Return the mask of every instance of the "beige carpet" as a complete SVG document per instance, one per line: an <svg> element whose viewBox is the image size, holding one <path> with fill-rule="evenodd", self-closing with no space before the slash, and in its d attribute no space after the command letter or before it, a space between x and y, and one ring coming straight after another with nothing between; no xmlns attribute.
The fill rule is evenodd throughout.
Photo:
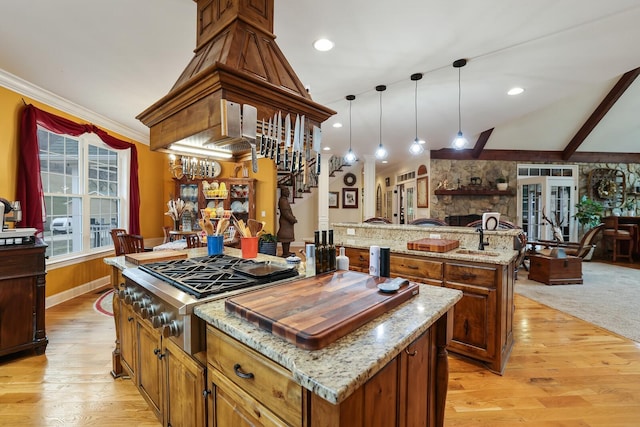
<svg viewBox="0 0 640 427"><path fill-rule="evenodd" d="M526 297L589 322L640 343L640 270L596 262L582 262L584 285L558 285L550 286L528 279L526 271L520 269L519 278L516 282L515 292Z"/></svg>

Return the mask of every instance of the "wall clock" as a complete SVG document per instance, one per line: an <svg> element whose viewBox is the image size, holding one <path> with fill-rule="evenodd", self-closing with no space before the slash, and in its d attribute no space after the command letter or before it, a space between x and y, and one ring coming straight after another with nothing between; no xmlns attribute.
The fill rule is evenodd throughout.
<svg viewBox="0 0 640 427"><path fill-rule="evenodd" d="M346 173L344 176L343 181L346 186L353 186L356 182L356 176L352 173Z"/></svg>

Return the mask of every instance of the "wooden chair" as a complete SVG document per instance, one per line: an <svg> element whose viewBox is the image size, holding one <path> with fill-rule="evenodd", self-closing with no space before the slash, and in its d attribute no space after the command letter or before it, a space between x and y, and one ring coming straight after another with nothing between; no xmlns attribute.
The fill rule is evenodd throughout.
<svg viewBox="0 0 640 427"><path fill-rule="evenodd" d="M444 221L436 218L419 218L409 222L408 225L429 226L445 226L448 224Z"/></svg>
<svg viewBox="0 0 640 427"><path fill-rule="evenodd" d="M606 225L601 224L587 231L579 242L560 242L547 240L531 241L527 242L532 252L539 253L546 255L550 255L552 248L562 248L567 255L574 256L584 259L596 245L596 238Z"/></svg>
<svg viewBox="0 0 640 427"><path fill-rule="evenodd" d="M381 217L372 217L362 221L365 223L371 223L386 224L390 224L392 223L389 219Z"/></svg>
<svg viewBox="0 0 640 427"><path fill-rule="evenodd" d="M505 220L499 220L498 229L516 229L521 228L513 223ZM468 223L466 226L469 227L481 227L482 225L482 219L478 219Z"/></svg>
<svg viewBox="0 0 640 427"><path fill-rule="evenodd" d="M118 236L122 234L126 234L128 232L124 229L115 228L110 230L111 237L114 245L115 255L118 256L124 254L124 248L122 245L121 241Z"/></svg>
<svg viewBox="0 0 640 427"><path fill-rule="evenodd" d="M185 236L185 237L187 245L187 248L196 248L201 247L201 243L198 234L189 234Z"/></svg>
<svg viewBox="0 0 640 427"><path fill-rule="evenodd" d="M623 258L627 258L631 263L633 260L632 258L635 234L633 229L625 228L623 229L619 223L619 218L616 216L610 216L603 219L604 226L603 233L603 237L605 244L605 249L610 241L612 245L612 258L613 262L616 262L618 257ZM620 244L626 242L625 246Z"/></svg>
<svg viewBox="0 0 640 427"><path fill-rule="evenodd" d="M163 244L171 241L171 237L169 233L172 228L169 226L163 226L163 235L164 237Z"/></svg>
<svg viewBox="0 0 640 427"><path fill-rule="evenodd" d="M145 252L145 250L143 237L139 235L125 234L119 234L118 237L124 250L124 254Z"/></svg>

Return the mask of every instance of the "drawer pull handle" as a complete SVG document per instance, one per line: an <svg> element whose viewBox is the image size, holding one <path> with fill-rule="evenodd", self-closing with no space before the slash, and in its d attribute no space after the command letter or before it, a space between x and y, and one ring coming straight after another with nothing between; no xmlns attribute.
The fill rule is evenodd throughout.
<svg viewBox="0 0 640 427"><path fill-rule="evenodd" d="M134 320L134 318L130 316L126 319L130 322Z"/></svg>
<svg viewBox="0 0 640 427"><path fill-rule="evenodd" d="M416 356L418 352L419 351L415 350L414 351L410 353L408 349L409 348L405 348L405 350L406 354L412 357Z"/></svg>
<svg viewBox="0 0 640 427"><path fill-rule="evenodd" d="M239 364L235 364L233 368L234 368L234 371L237 376L244 379L250 379L254 378L254 374L252 373L246 373L241 370L241 365Z"/></svg>
<svg viewBox="0 0 640 427"><path fill-rule="evenodd" d="M465 336L468 336L469 332L469 326L468 319L466 319L464 323Z"/></svg>
<svg viewBox="0 0 640 427"><path fill-rule="evenodd" d="M462 278L466 280L469 279L473 279L477 276L474 274L468 273L464 273L462 276Z"/></svg>
<svg viewBox="0 0 640 427"><path fill-rule="evenodd" d="M359 261L365 261L365 259L361 254L359 257Z"/></svg>
<svg viewBox="0 0 640 427"><path fill-rule="evenodd" d="M407 265L407 268L415 270L417 270L420 268L417 266L411 265Z"/></svg>

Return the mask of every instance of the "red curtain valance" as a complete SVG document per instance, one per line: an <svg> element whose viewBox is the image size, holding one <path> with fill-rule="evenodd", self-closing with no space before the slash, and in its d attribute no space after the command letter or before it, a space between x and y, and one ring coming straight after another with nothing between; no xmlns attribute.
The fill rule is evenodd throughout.
<svg viewBox="0 0 640 427"><path fill-rule="evenodd" d="M131 234L140 234L139 211L140 201L138 175L138 167L137 150L135 144L126 142L112 136L93 125L87 124L79 124L67 119L41 110L30 104L25 107L22 114L20 133L20 155L18 169L18 181L17 198L21 203L23 214L23 222L26 227L32 227L37 229L39 233L43 232L43 225L46 217L43 190L40 173L39 149L37 137L37 124L54 133L75 136L79 136L85 133L94 133L111 148L118 150L130 149L129 222L129 229Z"/></svg>

